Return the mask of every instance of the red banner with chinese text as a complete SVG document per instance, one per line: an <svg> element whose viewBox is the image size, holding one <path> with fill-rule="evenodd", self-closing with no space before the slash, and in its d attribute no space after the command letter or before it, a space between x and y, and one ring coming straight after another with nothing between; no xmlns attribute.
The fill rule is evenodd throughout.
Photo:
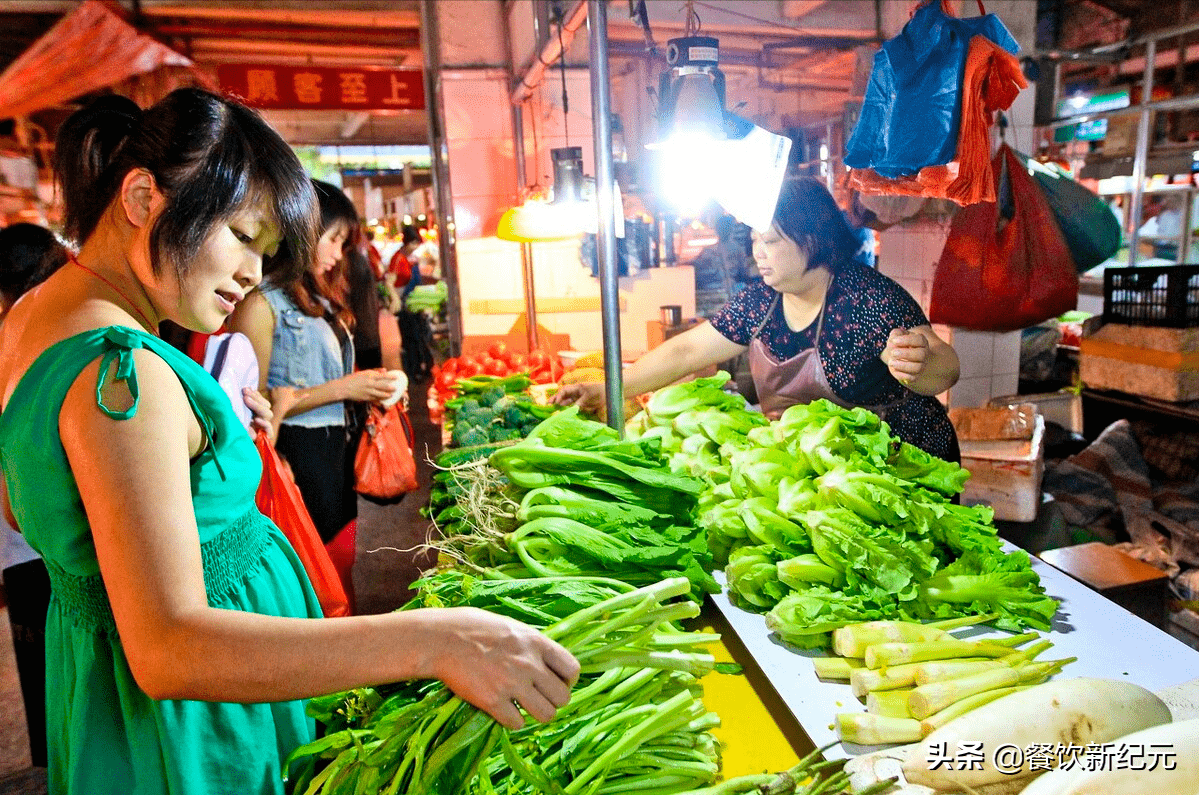
<svg viewBox="0 0 1199 795"><path fill-rule="evenodd" d="M355 67L329 67L278 65L229 64L218 66L217 73L222 90L234 95L250 106L267 109L420 110L425 108L422 70Z"/></svg>

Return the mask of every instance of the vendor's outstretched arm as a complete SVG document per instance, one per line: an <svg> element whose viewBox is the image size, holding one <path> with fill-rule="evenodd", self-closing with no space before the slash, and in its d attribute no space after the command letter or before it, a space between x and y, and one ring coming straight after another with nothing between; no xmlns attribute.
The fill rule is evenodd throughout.
<svg viewBox="0 0 1199 795"><path fill-rule="evenodd" d="M711 365L735 357L747 348L730 340L705 322L666 341L641 357L623 372L623 393L626 398L661 388L685 376ZM586 411L597 412L604 399L603 384L575 384L565 386L556 394L555 403L576 405Z"/></svg>

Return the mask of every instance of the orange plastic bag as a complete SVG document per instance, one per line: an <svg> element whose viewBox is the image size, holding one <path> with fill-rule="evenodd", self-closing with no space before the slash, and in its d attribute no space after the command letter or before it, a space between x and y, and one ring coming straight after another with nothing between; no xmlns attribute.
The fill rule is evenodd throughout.
<svg viewBox="0 0 1199 795"><path fill-rule="evenodd" d="M263 463L263 473L256 496L256 503L260 511L274 521L291 543L302 563L315 591L325 617L350 616L349 601L341 579L315 527L293 478L264 432L260 428L255 435L255 443Z"/></svg>
<svg viewBox="0 0 1199 795"><path fill-rule="evenodd" d="M998 203L979 203L962 208L955 217L935 272L929 311L929 321L965 329L984 331L1011 331L1026 328L1075 308L1078 294L1078 278L1069 249L1039 188L1007 144L1001 146L993 162Z"/></svg>
<svg viewBox="0 0 1199 795"><path fill-rule="evenodd" d="M394 498L417 488L416 465L412 449L413 433L407 415L397 403L386 409L376 405L372 407L355 456L354 469L357 491L361 494L382 499Z"/></svg>

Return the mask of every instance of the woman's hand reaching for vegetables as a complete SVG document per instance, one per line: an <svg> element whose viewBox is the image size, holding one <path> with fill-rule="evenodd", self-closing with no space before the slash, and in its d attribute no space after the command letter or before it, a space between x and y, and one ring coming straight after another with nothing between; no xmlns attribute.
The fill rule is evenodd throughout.
<svg viewBox="0 0 1199 795"><path fill-rule="evenodd" d="M579 677L580 665L570 652L532 627L500 615L473 608L445 608L436 610L429 646L433 651L431 676L440 679L457 695L485 712L510 729L518 729L525 723L517 704L539 722L546 723L553 719L558 709L568 702L571 688Z"/></svg>
<svg viewBox="0 0 1199 795"><path fill-rule="evenodd" d="M580 411L591 414L598 414L605 404L605 385L603 382L583 383L562 385L552 398L552 402L556 405L567 406L575 405L579 407Z"/></svg>

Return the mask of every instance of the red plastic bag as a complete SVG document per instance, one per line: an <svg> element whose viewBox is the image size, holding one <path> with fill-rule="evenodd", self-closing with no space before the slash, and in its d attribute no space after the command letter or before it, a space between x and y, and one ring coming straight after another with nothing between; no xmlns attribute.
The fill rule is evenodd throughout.
<svg viewBox="0 0 1199 795"><path fill-rule="evenodd" d="M978 203L965 207L956 214L934 276L929 315L930 321L965 329L985 331L1008 331L1024 329L1077 307L1078 276L1069 250L1044 197L1009 146L1003 144L992 162L998 203Z"/></svg>
<svg viewBox="0 0 1199 795"><path fill-rule="evenodd" d="M412 449L413 432L406 414L397 403L386 409L376 405L372 407L355 456L354 469L357 492L369 496L384 499L393 498L417 488L416 465Z"/></svg>
<svg viewBox="0 0 1199 795"><path fill-rule="evenodd" d="M278 526L291 543L301 561L310 580L326 617L350 616L349 601L341 579L304 504L302 497L290 473L263 431L259 429L255 436L255 443L263 463L263 472L256 498L257 507Z"/></svg>

